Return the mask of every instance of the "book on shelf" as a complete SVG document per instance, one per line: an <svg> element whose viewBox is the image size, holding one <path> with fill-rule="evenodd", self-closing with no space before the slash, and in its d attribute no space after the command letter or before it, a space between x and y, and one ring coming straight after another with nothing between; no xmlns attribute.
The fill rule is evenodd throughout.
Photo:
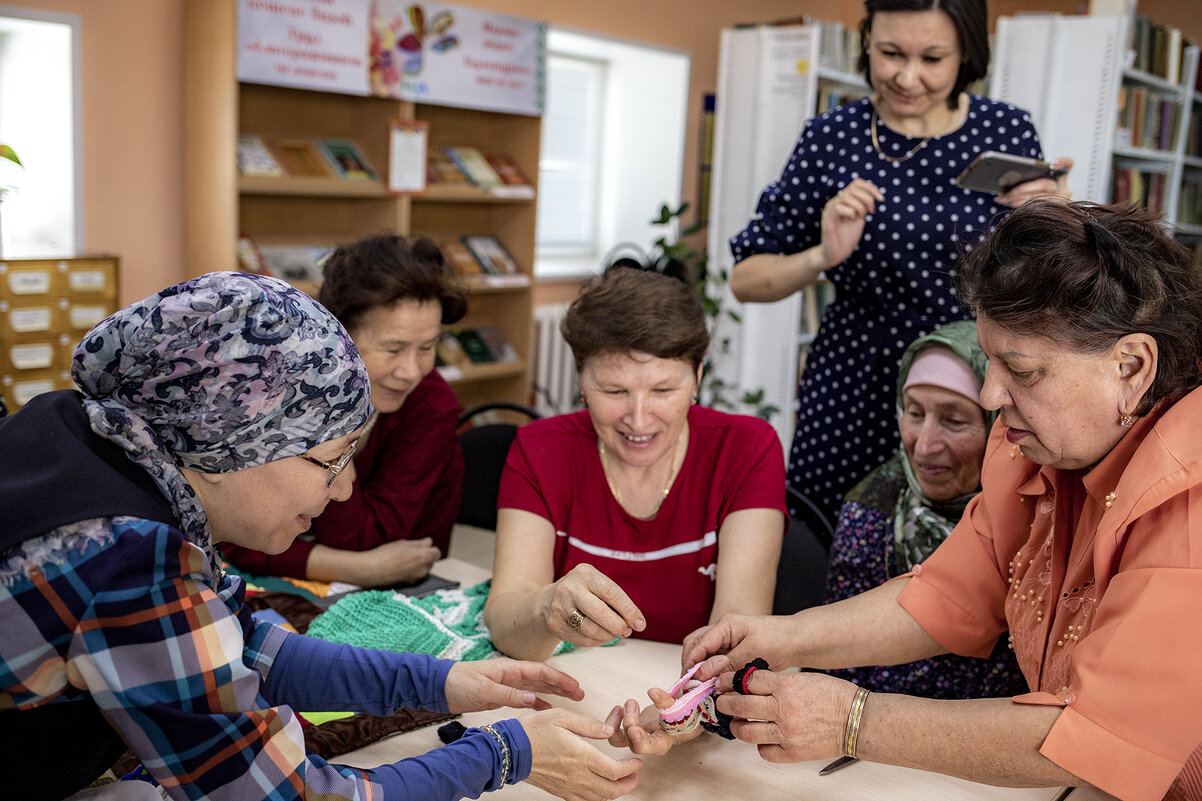
<svg viewBox="0 0 1202 801"><path fill-rule="evenodd" d="M502 181L502 185L489 190L490 194L497 197L520 198L533 198L535 194L534 189L527 177L516 162L506 154L498 153L491 153L483 156Z"/></svg>
<svg viewBox="0 0 1202 801"><path fill-rule="evenodd" d="M237 162L240 173L246 176L281 177L285 176L285 171L276 160L261 137L251 134L239 134L237 142Z"/></svg>
<svg viewBox="0 0 1202 801"><path fill-rule="evenodd" d="M470 235L462 237L462 241L480 264L486 274L495 275L512 275L519 272L517 264L496 238L490 235Z"/></svg>
<svg viewBox="0 0 1202 801"><path fill-rule="evenodd" d="M300 178L319 177L323 178L334 177L335 173L329 163L317 148L312 140L304 138L275 138L268 141L268 145L289 175Z"/></svg>
<svg viewBox="0 0 1202 801"><path fill-rule="evenodd" d="M460 329L453 332L470 363L475 364L491 363L497 361L487 343L475 329Z"/></svg>
<svg viewBox="0 0 1202 801"><path fill-rule="evenodd" d="M348 180L376 180L378 175L353 141L348 139L320 138L316 140L316 146L337 174L342 178Z"/></svg>
<svg viewBox="0 0 1202 801"><path fill-rule="evenodd" d="M471 182L445 151L438 149L428 150L427 159L427 183L431 185L470 186Z"/></svg>
<svg viewBox="0 0 1202 801"><path fill-rule="evenodd" d="M307 282L320 283L323 277L322 265L332 249L326 246L308 245L290 245L268 246L264 245L258 248L270 274L289 282Z"/></svg>
<svg viewBox="0 0 1202 801"><path fill-rule="evenodd" d="M468 248L466 244L460 240L451 239L440 241L438 245L446 262L457 276L475 276L483 273L483 269L480 263Z"/></svg>
<svg viewBox="0 0 1202 801"><path fill-rule="evenodd" d="M467 355L456 336L450 333L442 333L435 347L436 366L443 367L460 367L469 362Z"/></svg>
<svg viewBox="0 0 1202 801"><path fill-rule="evenodd" d="M242 271L271 276L275 276L259 249L251 237L243 235L237 239L236 250L239 265Z"/></svg>
<svg viewBox="0 0 1202 801"><path fill-rule="evenodd" d="M502 179L485 158L481 151L475 147L461 146L451 146L445 148L446 154L473 185L486 189L493 189L503 185Z"/></svg>
<svg viewBox="0 0 1202 801"><path fill-rule="evenodd" d="M389 175L388 182L389 190L396 193L421 192L425 190L428 184L428 170L427 157L429 125L427 121L413 120L393 120L390 126L389 155Z"/></svg>
<svg viewBox="0 0 1202 801"><path fill-rule="evenodd" d="M489 326L477 329L477 334L484 342L492 356L494 361L499 362L517 361L520 357L498 328Z"/></svg>

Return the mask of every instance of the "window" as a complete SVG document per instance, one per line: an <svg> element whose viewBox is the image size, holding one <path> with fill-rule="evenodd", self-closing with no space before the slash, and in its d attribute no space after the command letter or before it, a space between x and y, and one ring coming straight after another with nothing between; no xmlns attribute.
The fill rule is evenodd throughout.
<svg viewBox="0 0 1202 801"><path fill-rule="evenodd" d="M0 159L0 186L8 190L0 207L0 253L10 257L62 256L75 253L80 237L81 214L77 208L81 198L77 185L77 140L79 18L72 15L54 14L0 6L0 141L13 147L24 167Z"/></svg>
<svg viewBox="0 0 1202 801"><path fill-rule="evenodd" d="M571 278L599 272L609 251L627 242L645 250L665 230L648 224L664 203L677 207L680 201L688 91L689 58L682 53L551 28L548 37L548 91L542 125L535 276L544 279Z"/></svg>

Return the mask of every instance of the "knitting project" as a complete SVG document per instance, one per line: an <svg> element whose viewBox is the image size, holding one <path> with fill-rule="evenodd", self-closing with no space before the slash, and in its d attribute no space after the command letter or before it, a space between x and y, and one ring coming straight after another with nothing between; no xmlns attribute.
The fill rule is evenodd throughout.
<svg viewBox="0 0 1202 801"><path fill-rule="evenodd" d="M494 646L483 620L483 609L491 584L491 579L464 589L443 589L420 598L413 598L398 592L382 591L354 592L339 600L310 623L307 634L327 641L388 651L427 654L438 658L471 661L504 656ZM565 653L576 648L572 644L560 642L553 654Z"/></svg>

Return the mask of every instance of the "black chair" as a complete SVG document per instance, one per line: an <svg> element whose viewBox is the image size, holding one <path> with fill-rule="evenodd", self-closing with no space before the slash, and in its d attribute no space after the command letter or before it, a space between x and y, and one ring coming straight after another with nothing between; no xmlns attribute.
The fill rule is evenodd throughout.
<svg viewBox="0 0 1202 801"><path fill-rule="evenodd" d="M519 404L504 402L482 404L466 411L459 418L460 432L458 436L463 453L465 465L462 496L457 519L458 523L491 530L496 530L498 488L509 448L516 436L518 424L505 422L489 422L465 428L475 418L487 412L507 411L526 418L526 421L539 419L540 415L534 410Z"/></svg>
<svg viewBox="0 0 1202 801"><path fill-rule="evenodd" d="M791 512L788 528L784 536L778 569L772 614L787 615L823 603L828 569L829 549L834 533L831 523L806 496L793 488L787 487L787 504Z"/></svg>

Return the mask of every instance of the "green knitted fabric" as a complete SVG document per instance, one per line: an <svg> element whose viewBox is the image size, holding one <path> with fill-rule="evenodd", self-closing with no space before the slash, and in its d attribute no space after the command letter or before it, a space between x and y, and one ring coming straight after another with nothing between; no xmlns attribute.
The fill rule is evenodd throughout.
<svg viewBox="0 0 1202 801"><path fill-rule="evenodd" d="M482 617L483 609L491 584L491 580L463 589L443 589L418 599L387 591L367 591L352 593L334 603L328 610L314 619L307 628L307 635L332 642L396 652L422 653L445 659L473 661L503 656L493 645ZM554 653L559 654L574 649L573 645L561 642Z"/></svg>

